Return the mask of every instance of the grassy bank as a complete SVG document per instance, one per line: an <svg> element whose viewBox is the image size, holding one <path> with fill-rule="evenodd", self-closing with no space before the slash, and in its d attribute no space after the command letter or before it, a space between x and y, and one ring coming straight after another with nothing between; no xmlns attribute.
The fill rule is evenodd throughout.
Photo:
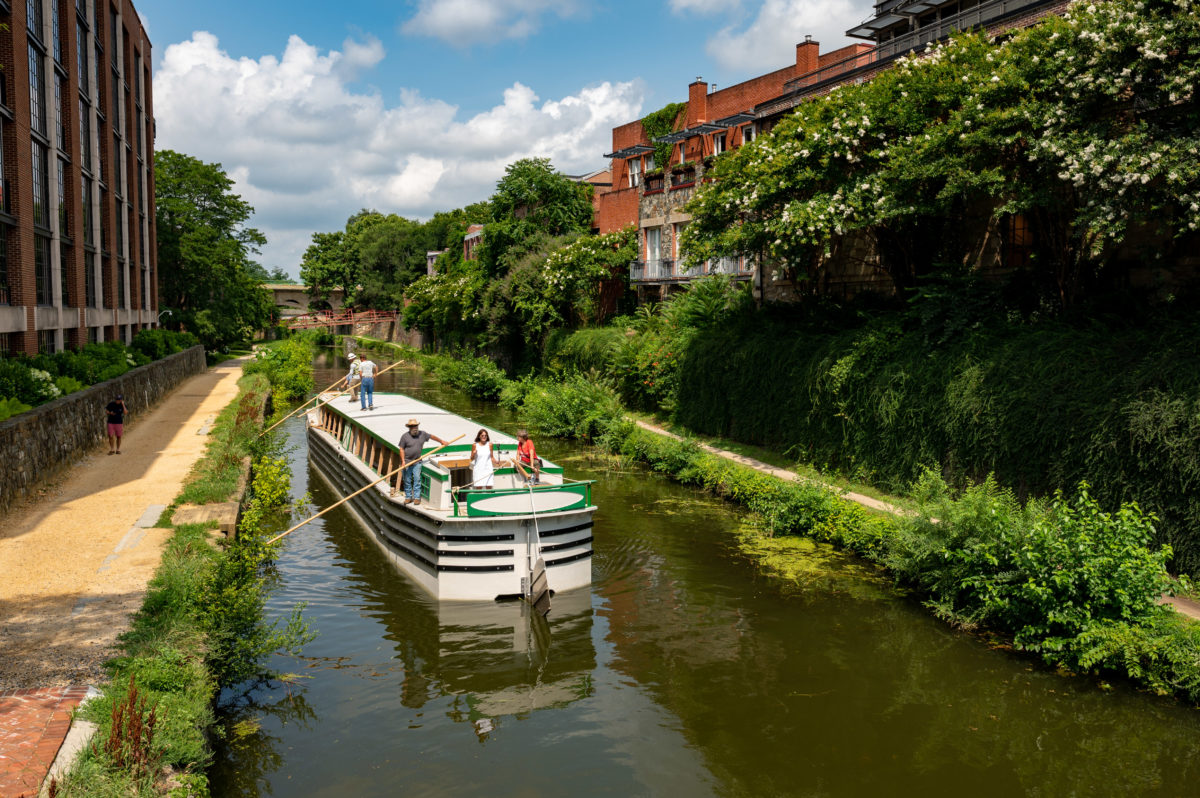
<svg viewBox="0 0 1200 798"><path fill-rule="evenodd" d="M541 434L584 440L741 504L751 512L759 539L742 541L763 560L778 556L777 546L764 545L761 540L803 536L851 551L884 568L897 583L913 591L936 615L958 626L1003 634L1016 646L1066 670L1122 675L1157 693L1200 702L1200 625L1158 604L1159 595L1174 588L1165 566L1170 549L1153 544L1153 517L1131 502L1106 513L1085 483L1050 500L1023 502L990 478L955 494L937 472L923 471L912 490L917 513L903 518L874 514L814 482L786 482L706 452L691 441L666 438L637 427L628 416L616 390L593 377L510 380L485 358L420 354L401 346L360 340L361 345L377 347L404 358L476 396L493 398L518 411Z"/></svg>
<svg viewBox="0 0 1200 798"><path fill-rule="evenodd" d="M312 349L306 345L272 368L250 366L239 382L239 394L216 419L205 456L197 463L183 491L159 522L167 527L176 505L185 502L227 501L234 495L243 456L254 458L254 473L235 540L216 542L208 525L176 525L143 604L119 642L119 656L107 664L111 679L99 698L86 704L85 717L99 726L91 745L80 754L66 778L56 786L58 796L208 796L206 769L211 759L210 737L214 732L214 708L221 690L258 679L279 677L261 666L266 656L275 651L293 649L309 638L298 609L283 625L267 624L262 613L267 592L266 567L274 553L264 540L287 518L290 472L274 436L260 436L264 421L262 412L272 390L289 385L295 361L303 357L311 365Z"/></svg>

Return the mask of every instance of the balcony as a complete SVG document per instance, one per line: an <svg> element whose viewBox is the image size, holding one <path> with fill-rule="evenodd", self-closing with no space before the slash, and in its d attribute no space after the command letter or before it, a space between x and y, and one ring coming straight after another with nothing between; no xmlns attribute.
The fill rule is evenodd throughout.
<svg viewBox="0 0 1200 798"><path fill-rule="evenodd" d="M726 274L736 277L748 277L752 270L752 264L746 258L734 256L706 262L688 267L681 261L669 259L635 261L630 264L630 283L640 283L686 282L710 274Z"/></svg>
<svg viewBox="0 0 1200 798"><path fill-rule="evenodd" d="M672 171L671 178L671 186L672 190L690 187L696 183L697 167L694 164L683 167L678 167Z"/></svg>
<svg viewBox="0 0 1200 798"><path fill-rule="evenodd" d="M661 193L665 187L665 177L663 173L659 172L658 173L645 175L643 183L644 187L644 194L648 194Z"/></svg>

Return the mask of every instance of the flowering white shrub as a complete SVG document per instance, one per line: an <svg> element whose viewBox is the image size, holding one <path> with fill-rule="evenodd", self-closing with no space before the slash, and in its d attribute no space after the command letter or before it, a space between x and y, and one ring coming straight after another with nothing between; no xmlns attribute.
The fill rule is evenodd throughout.
<svg viewBox="0 0 1200 798"><path fill-rule="evenodd" d="M1063 283L1077 279L1086 268L1098 268L1133 226L1153 230L1168 239L1200 228L1200 131L1197 127L1196 88L1200 83L1200 5L1192 0L1109 0L1071 6L1068 12L997 43L978 33L961 35L918 56L902 58L871 80L804 103L770 133L718 161L714 182L699 189L688 207L694 218L681 237L685 257L692 262L731 253L756 252L798 274L813 274L837 239L857 231L903 239L920 225L960 218L969 202L987 201L1000 213L1039 213L1049 234L1043 256Z"/></svg>

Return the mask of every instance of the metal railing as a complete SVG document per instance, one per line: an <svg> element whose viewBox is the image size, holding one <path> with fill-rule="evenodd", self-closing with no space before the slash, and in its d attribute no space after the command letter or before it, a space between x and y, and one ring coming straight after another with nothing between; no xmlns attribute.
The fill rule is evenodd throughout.
<svg viewBox="0 0 1200 798"><path fill-rule="evenodd" d="M921 48L928 44L947 38L954 33L981 26L1030 7L1048 4L1050 0L986 0L979 5L881 43L871 49L785 82L785 89L796 90L822 84L839 76L879 62L884 62Z"/></svg>

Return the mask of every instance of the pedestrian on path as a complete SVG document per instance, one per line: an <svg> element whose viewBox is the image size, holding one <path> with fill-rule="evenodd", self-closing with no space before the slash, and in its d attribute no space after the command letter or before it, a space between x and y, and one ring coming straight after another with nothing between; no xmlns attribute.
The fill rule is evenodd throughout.
<svg viewBox="0 0 1200 798"><path fill-rule="evenodd" d="M375 377L377 366L369 359L361 359L359 362L359 368L361 376L360 395L360 406L362 410L374 410L373 398Z"/></svg>
<svg viewBox="0 0 1200 798"><path fill-rule="evenodd" d="M124 416L128 411L122 394L117 394L113 400L106 405L107 421L107 433L109 449L108 455L119 454L123 435L123 426Z"/></svg>
<svg viewBox="0 0 1200 798"><path fill-rule="evenodd" d="M424 446L427 441L432 440L444 446L448 443L441 438L419 429L419 421L411 417L406 424L408 430L401 437L398 444L401 456L402 478L401 476L402 487L406 497L404 503L420 506L420 499L422 464L416 461L421 457Z"/></svg>
<svg viewBox="0 0 1200 798"><path fill-rule="evenodd" d="M359 385L361 378L361 364L354 352L347 355L350 362L349 370L346 380L351 393L350 404L359 401Z"/></svg>

